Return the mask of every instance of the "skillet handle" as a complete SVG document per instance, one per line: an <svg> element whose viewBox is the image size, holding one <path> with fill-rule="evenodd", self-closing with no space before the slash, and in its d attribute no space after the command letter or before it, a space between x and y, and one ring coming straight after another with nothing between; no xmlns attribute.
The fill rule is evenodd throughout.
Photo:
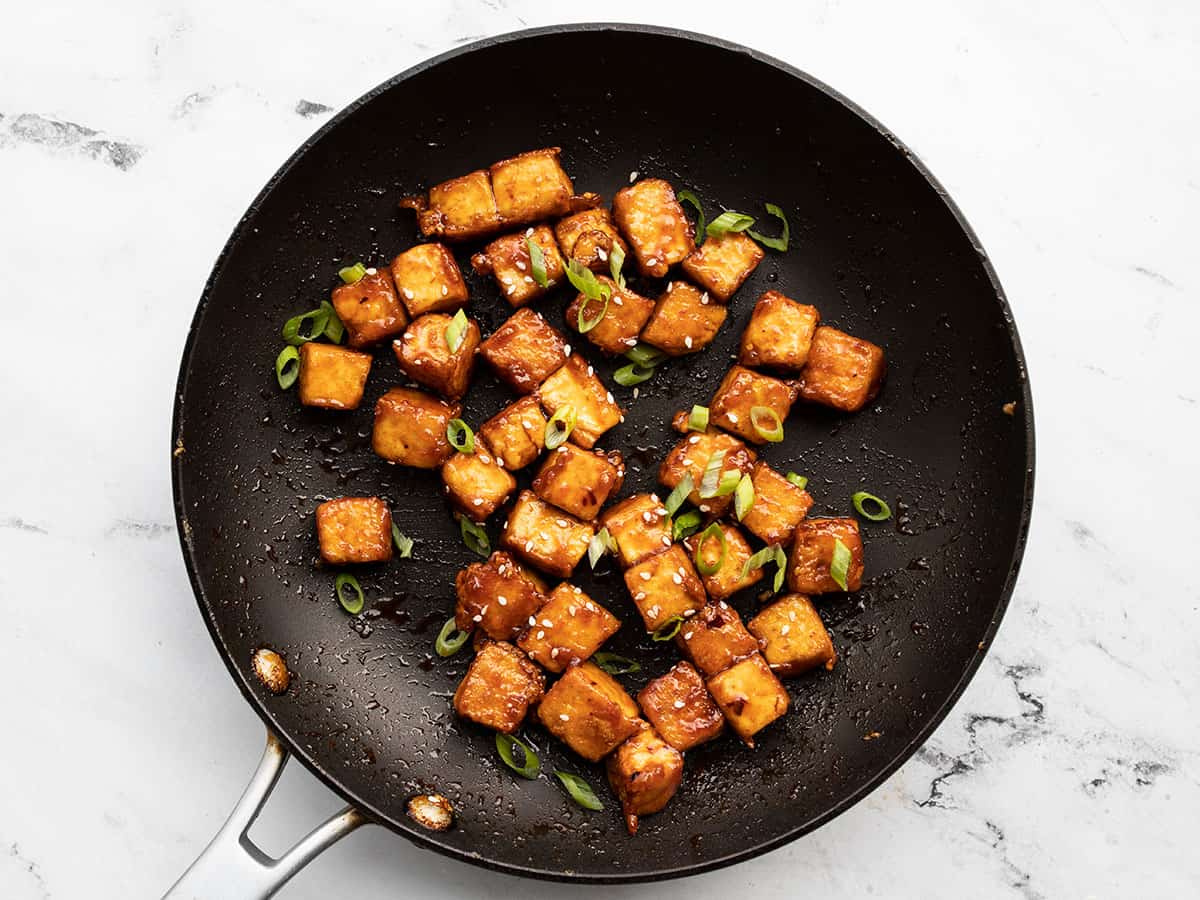
<svg viewBox="0 0 1200 900"><path fill-rule="evenodd" d="M228 819L203 852L164 896L164 900L210 900L214 898L237 898L247 900L263 900L272 896L294 875L325 849L367 821L356 809L348 806L319 826L278 859L270 857L251 841L247 833L269 797L290 755L272 732L268 731L265 752L254 775Z"/></svg>

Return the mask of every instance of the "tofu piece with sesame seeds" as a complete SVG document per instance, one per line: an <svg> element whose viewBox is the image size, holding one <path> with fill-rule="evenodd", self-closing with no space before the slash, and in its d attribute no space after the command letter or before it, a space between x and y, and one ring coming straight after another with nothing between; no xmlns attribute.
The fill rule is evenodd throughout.
<svg viewBox="0 0 1200 900"><path fill-rule="evenodd" d="M618 558L623 568L638 564L651 555L661 552L672 545L672 525L670 515L656 494L642 493L627 498L603 513L599 521L600 526L607 528L617 547Z"/></svg>
<svg viewBox="0 0 1200 900"><path fill-rule="evenodd" d="M671 266L682 261L695 249L693 226L685 214L672 186L663 179L643 179L618 191L614 197L612 209L614 220L627 239L643 275L663 278Z"/></svg>
<svg viewBox="0 0 1200 900"><path fill-rule="evenodd" d="M764 728L785 714L789 706L789 697L787 691L761 655L757 653L710 678L705 683L732 729L748 747L755 747L754 737Z"/></svg>
<svg viewBox="0 0 1200 900"><path fill-rule="evenodd" d="M561 332L552 326L538 313L531 309L518 309L479 346L479 352L502 380L518 393L529 393L565 363L569 355L569 346Z"/></svg>
<svg viewBox="0 0 1200 900"><path fill-rule="evenodd" d="M773 671L781 677L791 677L821 667L831 671L837 658L831 638L810 598L800 594L788 594L762 609L747 625L748 630L758 638L763 656Z"/></svg>
<svg viewBox="0 0 1200 900"><path fill-rule="evenodd" d="M604 433L622 421L623 413L610 392L596 375L592 367L579 355L573 355L540 385L537 392L538 398L548 415L552 416L556 411L569 406L575 413L576 423L569 437L572 442L586 449L591 449Z"/></svg>
<svg viewBox="0 0 1200 900"><path fill-rule="evenodd" d="M526 224L544 219L564 216L576 210L593 207L599 203L599 197L594 194L576 195L573 184L560 162L561 147L552 147L528 151L495 163L488 169L500 218L507 224Z"/></svg>
<svg viewBox="0 0 1200 900"><path fill-rule="evenodd" d="M454 507L473 521L481 524L517 489L516 479L499 463L498 457L491 453L485 441L477 435L473 453L454 452L442 465L441 474L445 492Z"/></svg>
<svg viewBox="0 0 1200 900"><path fill-rule="evenodd" d="M712 600L723 600L735 593L759 582L764 574L762 567L751 569L743 577L742 572L745 564L753 554L751 547L739 528L731 524L721 522L720 527L725 539L724 559L721 563L721 542L715 537L710 537L701 544L702 533L693 534L684 541L685 547L694 560L698 557L708 567L721 564L712 574L706 575L698 570L707 594Z"/></svg>
<svg viewBox="0 0 1200 900"><path fill-rule="evenodd" d="M488 172L481 169L443 182L430 188L426 195L407 196L400 200L400 206L415 209L418 226L424 236L459 241L480 237L493 233L503 225Z"/></svg>
<svg viewBox="0 0 1200 900"><path fill-rule="evenodd" d="M393 348L400 367L410 379L435 391L448 400L459 400L466 394L481 338L479 326L474 320L469 319L457 349L451 350L446 334L454 318L446 314L430 313L414 319L399 338L393 342Z"/></svg>
<svg viewBox="0 0 1200 900"><path fill-rule="evenodd" d="M683 755L669 744L651 727L647 725L619 746L606 762L606 772L610 786L620 801L628 833L637 834L640 817L661 811L675 794L682 782L683 770Z"/></svg>
<svg viewBox="0 0 1200 900"><path fill-rule="evenodd" d="M764 252L754 240L742 232L729 232L716 237L710 236L683 260L682 267L690 279L707 291L720 302L727 303L764 258Z"/></svg>
<svg viewBox="0 0 1200 900"><path fill-rule="evenodd" d="M706 597L703 585L688 555L679 544L650 557L624 571L624 579L628 590L643 619L647 632L656 631L677 617L684 620L693 616L705 606Z"/></svg>
<svg viewBox="0 0 1200 900"><path fill-rule="evenodd" d="M547 729L579 755L592 762L599 761L643 726L636 703L617 680L592 663L585 662L568 667L547 693L538 706L538 718Z"/></svg>
<svg viewBox="0 0 1200 900"><path fill-rule="evenodd" d="M393 546L391 531L392 521L390 511L385 501L377 497L346 497L323 502L317 507L315 515L321 558L332 565L355 563L383 562L391 559Z"/></svg>
<svg viewBox="0 0 1200 900"><path fill-rule="evenodd" d="M610 257L614 246L619 247L622 253L628 253L628 245L620 235L607 209L600 207L579 212L562 219L553 227L562 255L567 259L574 259L583 266L597 272L610 272Z"/></svg>
<svg viewBox="0 0 1200 900"><path fill-rule="evenodd" d="M527 577L520 565L507 553L496 550L486 561L473 563L458 572L455 579L456 598L455 617L456 628L463 631L476 630L494 640L513 640L526 627L528 620L541 610L546 598Z"/></svg>
<svg viewBox="0 0 1200 900"><path fill-rule="evenodd" d="M752 473L752 482L754 490L754 502L741 520L743 526L766 544L779 544L786 547L790 541L795 528L805 517L813 502L807 491L793 484L763 461L758 461Z"/></svg>
<svg viewBox="0 0 1200 900"><path fill-rule="evenodd" d="M501 545L529 563L550 574L563 578L569 577L579 561L586 552L593 533L593 526L550 506L530 491L526 490L521 492L506 521L500 539Z"/></svg>
<svg viewBox="0 0 1200 900"><path fill-rule="evenodd" d="M528 396L510 404L482 425L478 433L506 469L516 471L533 462L544 448L544 437L547 421L536 397Z"/></svg>
<svg viewBox="0 0 1200 900"><path fill-rule="evenodd" d="M703 677L689 662L679 661L665 674L650 681L638 694L637 700L644 716L668 744L682 752L714 739L722 733L725 725L724 716L708 692Z"/></svg>
<svg viewBox="0 0 1200 900"><path fill-rule="evenodd" d="M757 458L756 454L737 438L714 429L703 433L693 432L681 438L663 460L658 471L658 481L669 489L673 489L681 483L686 475L691 476L694 487L687 499L703 513L715 518L721 516L731 506L733 494L707 498L700 497L703 476L709 460L718 452L723 453L722 474L732 471L747 473L751 471Z"/></svg>
<svg viewBox="0 0 1200 900"><path fill-rule="evenodd" d="M820 314L815 307L799 303L778 292L769 290L763 293L753 309L750 319L742 334L738 360L742 365L753 368L762 368L787 374L798 373L803 369L808 359L814 335L820 320Z"/></svg>
<svg viewBox="0 0 1200 900"><path fill-rule="evenodd" d="M794 530L787 577L788 586L794 592L809 595L843 591L830 573L836 542L840 540L850 552L850 559L846 577L847 591L858 591L861 587L864 566L863 547L857 520L850 518L809 518L799 523Z"/></svg>
<svg viewBox="0 0 1200 900"><path fill-rule="evenodd" d="M531 658L549 671L556 673L562 672L567 666L587 660L620 628L620 620L576 586L563 582L552 592L536 616L531 616L517 643Z"/></svg>
<svg viewBox="0 0 1200 900"><path fill-rule="evenodd" d="M712 300L708 294L685 282L676 281L668 284L666 291L658 300L651 315L641 333L641 340L671 356L681 356L701 351L713 341L727 315L726 307Z"/></svg>
<svg viewBox="0 0 1200 900"><path fill-rule="evenodd" d="M301 405L328 409L355 410L361 402L372 363L371 355L331 344L309 341L298 347L299 359L298 392Z"/></svg>
<svg viewBox="0 0 1200 900"><path fill-rule="evenodd" d="M655 302L626 288L618 288L615 282L604 276L599 276L597 280L608 287L612 293L603 318L583 335L593 344L607 354L623 354L637 344L639 335L655 308ZM578 331L580 310L584 311L585 320L590 321L600 313L601 305L596 301L590 301L580 292L567 308L565 315L569 327Z"/></svg>
<svg viewBox="0 0 1200 900"><path fill-rule="evenodd" d="M421 391L407 388L392 388L379 398L375 405L372 438L372 447L375 453L389 462L420 468L432 469L440 467L454 451L445 433L449 421L459 415L462 407L456 403L447 403Z"/></svg>
<svg viewBox="0 0 1200 900"><path fill-rule="evenodd" d="M438 243L427 243L414 246L396 256L390 267L397 291L410 317L415 318L425 314L439 312L452 312L468 302L468 289L454 256L445 245Z"/></svg>
<svg viewBox="0 0 1200 900"><path fill-rule="evenodd" d="M757 653L760 649L757 640L745 627L736 610L724 601L713 601L708 604L695 616L687 619L676 638L676 644L681 651L705 676L712 676Z"/></svg>
<svg viewBox="0 0 1200 900"><path fill-rule="evenodd" d="M531 706L543 698L545 682L544 674L520 650L508 643L492 641L480 647L454 694L453 706L459 716L499 732L514 733L524 720Z"/></svg>
<svg viewBox="0 0 1200 900"><path fill-rule="evenodd" d="M711 423L756 444L767 443L767 439L755 428L753 414L754 407L764 407L774 412L782 428L797 396L794 384L734 364L723 378L709 406ZM768 415L759 421L768 430L774 428L775 422Z"/></svg>
<svg viewBox="0 0 1200 900"><path fill-rule="evenodd" d="M345 328L347 345L353 348L367 347L400 333L408 323L408 317L395 289L391 275L388 271L369 268L364 276L353 284L341 284L332 291L331 304Z"/></svg>
<svg viewBox="0 0 1200 900"><path fill-rule="evenodd" d="M884 351L875 344L826 326L821 326L815 330L807 361L797 380L799 395L806 400L848 412L858 411L877 396L885 375Z"/></svg>
<svg viewBox="0 0 1200 900"><path fill-rule="evenodd" d="M490 242L484 249L471 257L471 265L478 274L492 274L503 297L514 307L522 307L548 292L565 278L564 263L551 230L548 226L538 225L517 233L506 235ZM547 284L541 285L534 276L529 245L530 240L541 249Z"/></svg>
<svg viewBox="0 0 1200 900"><path fill-rule="evenodd" d="M610 496L620 490L626 472L622 454L618 451L585 450L566 442L548 454L532 484L533 491L543 500L585 521L592 521Z"/></svg>

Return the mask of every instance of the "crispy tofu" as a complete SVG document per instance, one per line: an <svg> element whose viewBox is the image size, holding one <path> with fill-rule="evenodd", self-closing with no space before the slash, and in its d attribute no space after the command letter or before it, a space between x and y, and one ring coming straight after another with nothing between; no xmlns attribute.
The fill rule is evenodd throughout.
<svg viewBox="0 0 1200 900"><path fill-rule="evenodd" d="M543 381L565 363L569 354L568 346L562 334L552 326L538 313L530 309L519 309L479 346L479 352L502 380L519 393L531 393Z"/></svg>
<svg viewBox="0 0 1200 900"><path fill-rule="evenodd" d="M719 568L711 575L699 574L708 595L712 600L723 600L735 593L760 581L763 576L763 568L753 568L742 577L743 567L753 554L751 547L739 529L731 524L722 523L720 527L725 538L725 557ZM704 541L700 558L708 566L716 565L721 558L721 543L714 537ZM701 540L701 533L695 533L685 540L684 545L694 560Z"/></svg>
<svg viewBox="0 0 1200 900"><path fill-rule="evenodd" d="M420 391L406 388L392 388L377 400L375 408L372 446L376 454L389 462L429 469L440 467L454 451L445 432L449 421L459 415L461 408L457 403L447 403Z"/></svg>
<svg viewBox="0 0 1200 900"><path fill-rule="evenodd" d="M759 373L735 364L729 370L719 386L710 404L710 422L753 443L762 444L767 440L755 429L752 419L753 407L765 407L773 411L778 417L781 425L785 422L796 396L796 390L793 384ZM768 430L775 425L768 416L760 421Z"/></svg>
<svg viewBox="0 0 1200 900"><path fill-rule="evenodd" d="M600 527L606 527L617 545L618 558L623 568L635 565L652 555L672 546L672 524L670 515L657 495L644 493L625 499L602 514L599 521Z"/></svg>
<svg viewBox="0 0 1200 900"><path fill-rule="evenodd" d="M787 545L797 524L804 519L813 502L807 491L794 485L764 462L759 460L752 473L752 481L754 489L754 502L742 519L742 525L749 531L765 543Z"/></svg>
<svg viewBox="0 0 1200 900"><path fill-rule="evenodd" d="M610 272L609 258L615 245L624 253L628 254L628 246L617 230L607 209L601 207L582 211L560 220L553 229L563 256L567 259L575 259L579 264L598 272Z"/></svg>
<svg viewBox="0 0 1200 900"><path fill-rule="evenodd" d="M593 533L593 526L550 506L539 499L530 490L522 491L510 512L500 538L500 543L526 561L548 573L564 578L568 577L586 552Z"/></svg>
<svg viewBox="0 0 1200 900"><path fill-rule="evenodd" d="M662 179L644 179L618 191L613 200L613 218L632 248L642 274L662 278L671 266L681 261L695 249L693 225L686 216L670 184Z"/></svg>
<svg viewBox="0 0 1200 900"><path fill-rule="evenodd" d="M724 729L724 716L708 692L703 678L690 663L683 661L677 663L665 674L650 681L636 697L643 714L668 744L682 752L716 738Z"/></svg>
<svg viewBox="0 0 1200 900"><path fill-rule="evenodd" d="M749 631L759 639L762 654L772 670L781 677L791 677L822 666L828 670L832 669L837 657L829 634L810 599L802 594L789 594L762 609L747 625Z"/></svg>
<svg viewBox="0 0 1200 900"><path fill-rule="evenodd" d="M439 393L448 400L460 400L467 390L481 338L479 325L470 318L458 348L452 351L447 338L447 331L453 320L451 315L431 313L414 319L399 339L393 341L393 348L400 367L412 380Z"/></svg>
<svg viewBox="0 0 1200 900"><path fill-rule="evenodd" d="M573 355L555 372L542 382L537 393L543 407L551 417L558 410L570 405L576 414L576 423L570 437L572 442L586 449L591 449L604 433L623 420L623 411L616 403L612 394L595 374L593 368L579 355Z"/></svg>
<svg viewBox="0 0 1200 900"><path fill-rule="evenodd" d="M459 241L480 237L495 232L504 222L499 214L488 171L477 170L466 175L451 179L429 189L427 196L413 196L402 198L399 205L416 210L418 226L425 237L442 237L448 240Z"/></svg>
<svg viewBox="0 0 1200 900"><path fill-rule="evenodd" d="M512 640L525 628L529 618L539 611L546 599L527 577L523 569L507 552L496 551L486 561L473 563L458 572L455 581L457 601L455 609L456 627L462 631L476 629L494 640Z"/></svg>
<svg viewBox="0 0 1200 900"><path fill-rule="evenodd" d="M321 558L332 565L352 563L384 562L392 558L391 514L386 502L377 497L346 497L321 503L316 510L316 521Z"/></svg>
<svg viewBox="0 0 1200 900"><path fill-rule="evenodd" d="M398 295L412 318L434 312L451 312L468 303L468 289L453 254L447 247L438 243L417 244L396 256L390 266Z"/></svg>
<svg viewBox="0 0 1200 900"><path fill-rule="evenodd" d="M727 302L751 274L764 257L764 252L753 239L741 232L729 232L717 237L710 236L684 259L681 267L693 281L722 303Z"/></svg>
<svg viewBox="0 0 1200 900"><path fill-rule="evenodd" d="M718 452L724 452L722 473L733 471L747 473L751 471L756 460L756 454L736 438L715 430L702 433L691 433L683 437L666 456L660 466L658 474L659 482L672 490L683 481L685 475L691 474L694 488L687 499L703 513L718 517L726 511L732 502L732 493L719 497L701 498L699 493L706 467L711 457Z"/></svg>
<svg viewBox="0 0 1200 900"><path fill-rule="evenodd" d="M609 277L599 276L597 280L608 287L611 293L609 304L603 318L584 335L589 341L603 351L610 354L623 354L637 344L639 335L654 310L654 302L626 288L621 290ZM601 305L595 301L590 301L580 292L567 309L565 315L569 327L578 331L580 309L586 308L584 315L589 322L600 313Z"/></svg>
<svg viewBox="0 0 1200 900"><path fill-rule="evenodd" d="M709 691L720 708L730 726L748 747L754 747L754 736L769 724L785 714L789 705L789 698L785 688L760 654L756 654L709 678L706 683Z"/></svg>
<svg viewBox="0 0 1200 900"><path fill-rule="evenodd" d="M334 289L331 296L331 304L346 329L347 344L353 348L369 346L400 333L408 322L408 317L394 287L391 274L386 270L367 269L367 274L353 284L342 284Z"/></svg>
<svg viewBox="0 0 1200 900"><path fill-rule="evenodd" d="M456 713L461 717L500 732L513 733L519 728L530 707L542 698L544 691L544 675L519 649L505 642L486 642L478 651L454 694L453 703Z"/></svg>
<svg viewBox="0 0 1200 900"><path fill-rule="evenodd" d="M806 364L797 378L799 395L805 400L848 412L858 411L877 396L882 385L886 368L883 349L876 345L826 326L816 328Z"/></svg>
<svg viewBox="0 0 1200 900"><path fill-rule="evenodd" d="M643 726L636 703L615 679L589 661L569 667L545 695L538 708L538 717L544 726L579 755L592 762L597 762Z"/></svg>
<svg viewBox="0 0 1200 900"><path fill-rule="evenodd" d="M840 540L848 549L851 557L846 576L847 590L856 591L860 588L864 569L862 543L857 520L850 518L815 518L804 520L796 526L788 567L788 586L792 591L808 595L842 591L830 573L836 541Z"/></svg>
<svg viewBox="0 0 1200 900"><path fill-rule="evenodd" d="M683 772L683 755L664 741L652 727L646 726L623 743L606 761L606 771L610 786L621 802L629 834L637 834L639 817L657 812L664 808L681 784Z"/></svg>
<svg viewBox="0 0 1200 900"><path fill-rule="evenodd" d="M668 284L667 289L657 302L641 334L642 341L661 350L671 356L680 356L700 351L712 342L727 316L727 308L711 299L709 293L701 291L686 282L676 281Z"/></svg>
<svg viewBox="0 0 1200 900"><path fill-rule="evenodd" d="M544 294L565 278L564 263L551 230L548 226L538 225L517 233L506 235L490 242L484 249L471 257L472 266L478 274L492 274L503 296L514 307L521 307ZM548 283L543 286L534 278L528 240L541 248Z"/></svg>
<svg viewBox="0 0 1200 900"><path fill-rule="evenodd" d="M619 451L584 450L569 443L565 443L549 453L532 484L533 491L543 500L585 521L592 521L611 495L619 491L624 479L625 469L623 458Z"/></svg>
<svg viewBox="0 0 1200 900"><path fill-rule="evenodd" d="M454 453L442 464L441 473L445 492L455 508L477 523L483 523L516 490L517 482L490 451L485 441L477 436L473 453Z"/></svg>
<svg viewBox="0 0 1200 900"><path fill-rule="evenodd" d="M482 425L478 433L506 469L515 471L533 462L544 448L544 435L547 421L536 398L529 396L510 404Z"/></svg>
<svg viewBox="0 0 1200 900"><path fill-rule="evenodd" d="M331 409L346 410L356 409L361 402L372 361L372 355L329 344L310 341L299 346L299 373L298 382L299 398L302 405Z"/></svg>
<svg viewBox="0 0 1200 900"><path fill-rule="evenodd" d="M712 676L757 653L759 648L756 638L747 631L735 609L723 601L715 601L708 604L695 616L686 621L676 637L676 644L690 661L707 676Z"/></svg>
<svg viewBox="0 0 1200 900"><path fill-rule="evenodd" d="M677 617L687 620L704 607L706 598L705 591L691 560L681 546L674 545L669 549L645 559L625 570L624 579L628 590L645 623L646 631L652 632L664 626L672 619Z"/></svg>
<svg viewBox="0 0 1200 900"><path fill-rule="evenodd" d="M792 374L800 372L806 364L815 332L820 320L820 314L814 306L797 303L781 293L769 290L762 295L756 304L741 339L739 361L742 365L755 368L765 368L783 373Z"/></svg>
<svg viewBox="0 0 1200 900"><path fill-rule="evenodd" d="M577 587L564 582L553 591L535 617L531 616L517 644L534 660L551 672L559 673L571 664L587 660L620 628L620 621L602 606Z"/></svg>
<svg viewBox="0 0 1200 900"><path fill-rule="evenodd" d="M561 217L575 210L595 206L600 200L595 194L575 195L572 182L559 162L560 148L552 147L529 151L493 164L490 168L491 181L500 215L506 224L525 224L544 219Z"/></svg>

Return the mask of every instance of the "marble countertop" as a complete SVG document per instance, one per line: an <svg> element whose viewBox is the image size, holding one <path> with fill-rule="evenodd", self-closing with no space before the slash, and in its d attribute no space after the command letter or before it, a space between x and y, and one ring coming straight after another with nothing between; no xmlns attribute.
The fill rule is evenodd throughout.
<svg viewBox="0 0 1200 900"><path fill-rule="evenodd" d="M412 63L481 36L564 20L650 21L720 35L785 59L839 89L889 125L937 173L975 227L1005 283L1027 351L1038 419L1038 497L1024 569L998 639L970 688L928 744L873 795L817 833L750 863L662 886L572 890L577 895L672 898L753 889L761 896L1061 897L1195 896L1200 886L1200 636L1200 592L1185 569L1200 528L1200 376L1190 361L1200 327L1200 285L1195 266L1200 209L1200 16L1194 4L1071 0L1018 11L996 3L859 4L798 1L782 18L766 4L587 3L504 0L406 5L365 0L330 3L48 3L0 9L0 260L11 281L3 314L13 335L0 358L0 469L0 591L7 616L0 643L7 730L0 751L0 897L156 897L172 883L224 820L261 752L262 727L227 676L193 604L174 530L165 446L181 345L204 279L235 221L278 164L337 108ZM382 829L363 829L330 850L281 893L288 897L476 896L490 884L534 898L561 895L562 887L495 876L417 849ZM299 766L291 766L254 835L278 852L341 803Z"/></svg>

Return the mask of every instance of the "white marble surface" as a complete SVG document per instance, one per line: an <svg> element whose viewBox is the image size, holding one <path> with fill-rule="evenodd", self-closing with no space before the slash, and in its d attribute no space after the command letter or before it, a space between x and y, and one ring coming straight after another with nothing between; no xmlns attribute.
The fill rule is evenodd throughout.
<svg viewBox="0 0 1200 900"><path fill-rule="evenodd" d="M934 169L972 221L1007 287L1028 353L1038 418L1039 496L1023 574L997 642L974 683L925 749L870 798L816 834L748 864L680 883L604 890L602 896L672 898L753 888L760 896L1185 897L1200 891L1200 647L1199 592L1191 570L1200 523L1197 239L1200 235L1200 8L1194 4L1072 0L1049 4L800 2L783 16L763 4L499 1L452 3L59 2L0 5L0 262L9 280L2 311L9 338L0 357L0 602L0 679L5 693L0 760L0 897L154 897L170 884L223 820L258 757L263 730L226 675L193 605L173 529L165 451L176 367L195 301L215 256L242 210L276 167L329 114L304 102L337 108L409 64L479 36L562 20L648 20L721 35L779 56L831 83L886 122ZM529 897L559 896L562 887L498 878L416 849L381 829L364 829L328 852L282 893L289 897L475 896L487 882ZM256 835L278 850L339 802L298 767L292 767ZM376 40L349 41L366 28Z"/></svg>

